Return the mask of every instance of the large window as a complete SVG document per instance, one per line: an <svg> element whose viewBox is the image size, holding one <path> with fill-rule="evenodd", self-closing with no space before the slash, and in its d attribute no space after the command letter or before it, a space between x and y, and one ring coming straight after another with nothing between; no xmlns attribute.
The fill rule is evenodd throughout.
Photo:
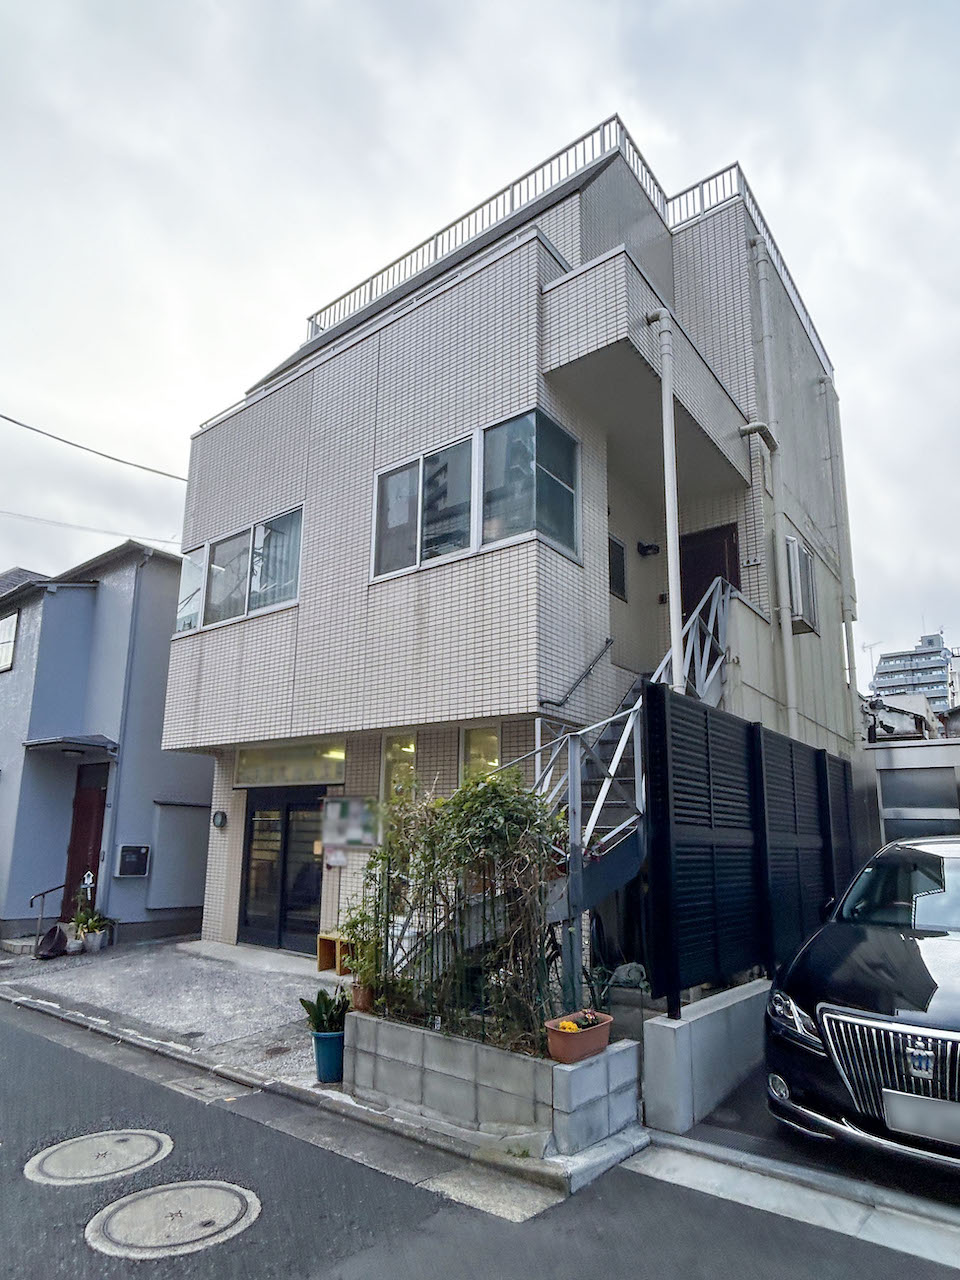
<svg viewBox="0 0 960 1280"><path fill-rule="evenodd" d="M0 672L8 671L13 667L15 645L19 613L15 612L0 620Z"/></svg>
<svg viewBox="0 0 960 1280"><path fill-rule="evenodd" d="M388 802L404 794L409 794L414 787L416 775L416 734L412 731L385 736L384 741L383 790L384 799Z"/></svg>
<svg viewBox="0 0 960 1280"><path fill-rule="evenodd" d="M484 437L483 542L489 543L527 531L536 530L570 551L576 551L576 524L577 462L575 440L548 418L539 411L487 430Z"/></svg>
<svg viewBox="0 0 960 1280"><path fill-rule="evenodd" d="M417 567L431 560L468 551L526 533L539 532L559 546L575 553L577 549L577 445L573 438L538 410L474 434L469 438L380 474L377 485L373 569L375 577Z"/></svg>
<svg viewBox="0 0 960 1280"><path fill-rule="evenodd" d="M224 622L296 600L298 595L302 513L299 509L267 520L187 553L182 563L176 627L177 633Z"/></svg>
<svg viewBox="0 0 960 1280"><path fill-rule="evenodd" d="M462 780L489 774L500 766L500 733L498 724L463 728L462 773Z"/></svg>

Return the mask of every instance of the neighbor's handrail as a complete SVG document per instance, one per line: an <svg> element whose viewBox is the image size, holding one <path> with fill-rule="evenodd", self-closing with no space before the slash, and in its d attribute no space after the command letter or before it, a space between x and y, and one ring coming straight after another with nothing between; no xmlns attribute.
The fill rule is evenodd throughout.
<svg viewBox="0 0 960 1280"><path fill-rule="evenodd" d="M573 683L560 701L546 700L540 699L540 706L558 708L564 706L576 690L587 678L592 672L603 657L613 645L614 637L607 637L603 646L577 679Z"/></svg>
<svg viewBox="0 0 960 1280"><path fill-rule="evenodd" d="M38 897L40 900L40 907L38 912L37 927L34 949L34 958L38 957L43 916L44 902L46 896L51 893L65 888L65 881L64 883L54 886L33 895L29 900L29 907L32 909L34 902Z"/></svg>

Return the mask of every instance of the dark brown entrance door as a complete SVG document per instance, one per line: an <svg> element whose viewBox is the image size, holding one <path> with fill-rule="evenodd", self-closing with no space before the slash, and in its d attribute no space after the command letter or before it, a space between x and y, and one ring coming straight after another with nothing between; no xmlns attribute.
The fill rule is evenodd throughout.
<svg viewBox="0 0 960 1280"><path fill-rule="evenodd" d="M716 577L722 577L736 588L740 588L740 571L737 526L733 523L684 535L680 539L682 606L684 622L690 616Z"/></svg>
<svg viewBox="0 0 960 1280"><path fill-rule="evenodd" d="M95 886L99 868L105 800L109 769L109 764L79 765L74 799L71 833L67 856L67 864L61 918L65 920L72 918L76 907L76 896L86 871L92 872ZM91 889L91 901L95 894Z"/></svg>

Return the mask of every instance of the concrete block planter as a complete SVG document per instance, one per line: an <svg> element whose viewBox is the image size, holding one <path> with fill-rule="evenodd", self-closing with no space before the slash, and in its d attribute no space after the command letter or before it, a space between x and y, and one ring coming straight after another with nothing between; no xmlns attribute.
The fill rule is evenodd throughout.
<svg viewBox="0 0 960 1280"><path fill-rule="evenodd" d="M468 1040L356 1012L346 1015L343 1089L360 1099L381 1106L398 1106L415 1113L500 1137L517 1135L517 1146L540 1156L546 1150L571 1155L638 1122L640 1055L638 1042L623 1039L579 1063L563 1064L510 1052Z"/></svg>

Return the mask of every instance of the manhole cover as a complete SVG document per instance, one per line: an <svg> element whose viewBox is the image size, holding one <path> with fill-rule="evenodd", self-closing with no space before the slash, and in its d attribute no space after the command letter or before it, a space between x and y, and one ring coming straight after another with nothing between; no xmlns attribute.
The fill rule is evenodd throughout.
<svg viewBox="0 0 960 1280"><path fill-rule="evenodd" d="M130 1175L154 1164L165 1158L173 1150L173 1141L166 1135L155 1131L130 1129L95 1133L72 1138L45 1149L30 1159L24 1167L24 1175L31 1181L50 1185L67 1186L98 1182Z"/></svg>
<svg viewBox="0 0 960 1280"><path fill-rule="evenodd" d="M202 1180L170 1184L147 1189L128 1195L99 1211L85 1228L85 1238L91 1247L105 1254L131 1259L147 1259L188 1254L226 1241L250 1226L260 1214L260 1201L252 1192L226 1182Z"/></svg>
<svg viewBox="0 0 960 1280"><path fill-rule="evenodd" d="M264 1055L267 1057L276 1057L291 1052L291 1047L284 1045L272 1045L264 1050Z"/></svg>

